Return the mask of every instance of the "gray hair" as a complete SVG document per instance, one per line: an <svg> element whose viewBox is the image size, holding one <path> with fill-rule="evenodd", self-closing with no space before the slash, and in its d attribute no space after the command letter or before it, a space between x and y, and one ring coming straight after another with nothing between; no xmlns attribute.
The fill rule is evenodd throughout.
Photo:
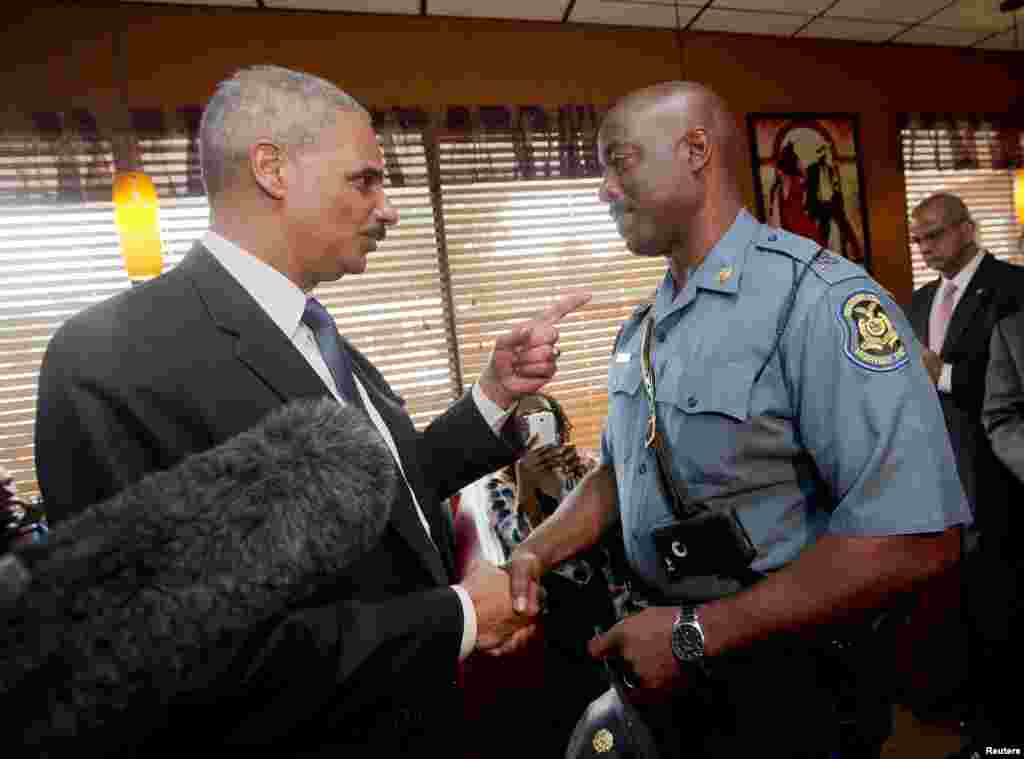
<svg viewBox="0 0 1024 759"><path fill-rule="evenodd" d="M298 149L315 144L324 129L333 124L339 110L366 113L366 109L353 98L330 82L317 76L272 65L259 65L242 69L219 84L203 113L199 135L200 157L206 191L211 200L229 187L248 158L249 147L259 138L270 139L286 148Z"/></svg>

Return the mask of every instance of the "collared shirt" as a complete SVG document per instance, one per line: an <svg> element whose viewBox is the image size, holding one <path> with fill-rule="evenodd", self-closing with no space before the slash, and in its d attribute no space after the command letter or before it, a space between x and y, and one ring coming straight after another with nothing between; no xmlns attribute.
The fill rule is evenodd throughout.
<svg viewBox="0 0 1024 759"><path fill-rule="evenodd" d="M734 510L758 551L752 567L765 572L788 564L822 535L890 535L940 531L971 520L937 399L923 366L917 340L894 338L913 334L897 304L860 267L828 253L807 268L819 247L805 239L758 223L749 213L743 211L676 295L668 272L653 302L653 357L659 423L670 453L672 472L694 498ZM663 588L670 584L656 553L652 531L677 521L658 481L655 453L644 445L648 412L641 379L641 321L632 319L622 333L609 369L609 413L602 441L602 456L614 469L627 556L636 571L650 583ZM772 353L784 308L798 276L806 269L778 350Z"/></svg>
<svg viewBox="0 0 1024 759"><path fill-rule="evenodd" d="M965 265L957 275L950 279L942 277L939 288L933 301L929 317L929 323L936 318L936 311L942 296L943 290L950 281L958 287L953 294L953 300L951 312L954 312L986 254L985 250L980 251ZM952 365L943 363L937 388L940 392L952 393Z"/></svg>
<svg viewBox="0 0 1024 759"><path fill-rule="evenodd" d="M312 330L301 321L308 295L280 272L213 231L207 231L200 241L253 298L297 348L331 393L341 403L346 403L338 391ZM465 659L475 646L477 631L475 610L467 592L460 585L452 586L458 595L463 608L464 626L460 657ZM389 430L358 378L354 375L355 384L373 424L381 434L404 478L404 468L397 447ZM478 386L473 385L472 395L478 409L497 435L511 412L502 409L485 396ZM409 491L420 522L431 539L429 524L411 486Z"/></svg>

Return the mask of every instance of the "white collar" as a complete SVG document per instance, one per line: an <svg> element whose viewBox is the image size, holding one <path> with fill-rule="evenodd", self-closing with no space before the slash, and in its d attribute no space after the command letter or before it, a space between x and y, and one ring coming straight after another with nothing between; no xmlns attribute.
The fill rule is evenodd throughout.
<svg viewBox="0 0 1024 759"><path fill-rule="evenodd" d="M208 230L200 241L266 312L278 327L291 339L300 323L308 296L301 289L273 267L257 258L223 236Z"/></svg>
<svg viewBox="0 0 1024 759"><path fill-rule="evenodd" d="M975 256L970 260L956 276L950 279L943 278L943 287L947 282L951 282L956 286L958 293L964 293L975 273L979 267L987 251L980 249Z"/></svg>

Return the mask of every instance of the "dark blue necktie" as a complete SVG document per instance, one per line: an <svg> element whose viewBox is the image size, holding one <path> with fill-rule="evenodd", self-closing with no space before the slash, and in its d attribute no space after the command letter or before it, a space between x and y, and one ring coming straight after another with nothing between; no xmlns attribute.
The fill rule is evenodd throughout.
<svg viewBox="0 0 1024 759"><path fill-rule="evenodd" d="M355 385L350 355L340 340L334 319L320 302L309 296L301 321L312 330L322 355L334 379L338 392L345 401L365 410L361 397Z"/></svg>

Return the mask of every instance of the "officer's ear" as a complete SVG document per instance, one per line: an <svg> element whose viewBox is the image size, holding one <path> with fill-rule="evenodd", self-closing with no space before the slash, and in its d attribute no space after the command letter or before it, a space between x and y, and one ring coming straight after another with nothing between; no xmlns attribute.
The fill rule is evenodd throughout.
<svg viewBox="0 0 1024 759"><path fill-rule="evenodd" d="M681 158L694 174L701 172L709 162L712 154L712 145L707 132L702 126L686 131L677 146Z"/></svg>

